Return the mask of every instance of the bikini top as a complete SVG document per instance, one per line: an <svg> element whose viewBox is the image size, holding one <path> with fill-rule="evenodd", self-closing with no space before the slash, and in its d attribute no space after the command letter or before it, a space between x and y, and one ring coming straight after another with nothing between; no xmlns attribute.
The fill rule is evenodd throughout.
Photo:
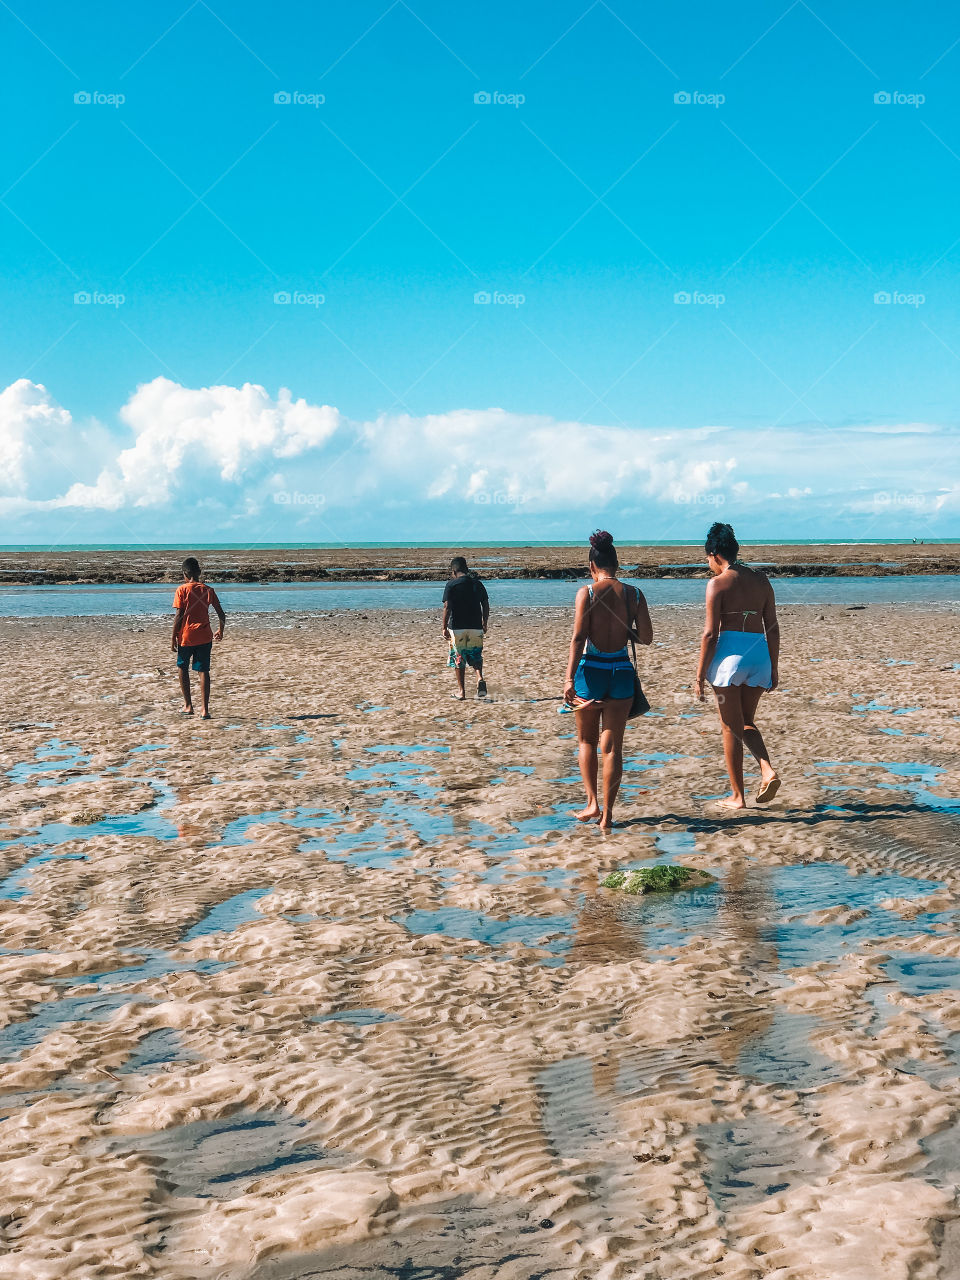
<svg viewBox="0 0 960 1280"><path fill-rule="evenodd" d="M731 610L728 615L721 613L721 620L724 616L732 616L739 613L742 617L745 626L748 616L755 616L761 614L763 610L746 609L742 610ZM749 569L748 566L739 561L735 561L730 567L732 568Z"/></svg>
<svg viewBox="0 0 960 1280"><path fill-rule="evenodd" d="M626 583L621 583L626 593L628 587L635 592L637 599L637 603L639 604L640 593L638 589ZM587 587L589 599L590 597L591 603L594 599L594 589L593 584Z"/></svg>

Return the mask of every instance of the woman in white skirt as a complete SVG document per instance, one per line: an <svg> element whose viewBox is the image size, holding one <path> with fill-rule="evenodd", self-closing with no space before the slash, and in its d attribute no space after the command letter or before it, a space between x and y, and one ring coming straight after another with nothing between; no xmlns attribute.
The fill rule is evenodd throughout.
<svg viewBox="0 0 960 1280"><path fill-rule="evenodd" d="M713 687L722 724L725 761L733 793L718 803L726 809L746 809L743 772L744 744L757 761L761 771L761 785L755 798L758 805L770 802L779 790L780 780L771 763L755 718L761 694L778 685L779 631L773 589L766 575L739 562L739 546L731 525L718 522L711 526L705 542L706 559L713 576L706 589L706 616L695 685L696 698L703 700L705 682Z"/></svg>

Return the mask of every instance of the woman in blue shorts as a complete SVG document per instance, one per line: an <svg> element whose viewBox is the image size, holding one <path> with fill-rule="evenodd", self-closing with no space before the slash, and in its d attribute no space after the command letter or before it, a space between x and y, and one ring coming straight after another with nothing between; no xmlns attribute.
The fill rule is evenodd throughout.
<svg viewBox="0 0 960 1280"><path fill-rule="evenodd" d="M576 711L579 746L579 765L586 792L587 807L573 815L581 822L599 821L601 828L611 829L613 806L621 783L623 737L634 693L634 671L626 646L630 638L643 645L652 643L652 625L644 595L636 588L617 581L618 559L611 534L600 530L590 537L589 569L593 583L577 593L574 627L563 698ZM603 755L603 806L598 805L598 745Z"/></svg>

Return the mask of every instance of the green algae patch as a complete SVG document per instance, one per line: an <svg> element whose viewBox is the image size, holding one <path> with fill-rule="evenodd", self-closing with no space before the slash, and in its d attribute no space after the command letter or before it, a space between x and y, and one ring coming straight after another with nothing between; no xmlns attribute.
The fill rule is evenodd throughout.
<svg viewBox="0 0 960 1280"><path fill-rule="evenodd" d="M703 886L712 882L713 878L708 873L677 865L659 864L653 867L626 871L614 870L601 881L601 887L618 890L634 896Z"/></svg>

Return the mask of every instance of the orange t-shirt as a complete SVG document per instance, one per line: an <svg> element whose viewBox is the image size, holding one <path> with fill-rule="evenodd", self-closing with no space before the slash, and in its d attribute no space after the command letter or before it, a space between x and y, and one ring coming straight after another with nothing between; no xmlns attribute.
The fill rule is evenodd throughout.
<svg viewBox="0 0 960 1280"><path fill-rule="evenodd" d="M174 610L185 609L178 638L178 644L183 647L210 643L213 639L213 632L209 619L209 607L219 602L214 590L202 582L193 581L180 584L175 593L173 604Z"/></svg>

